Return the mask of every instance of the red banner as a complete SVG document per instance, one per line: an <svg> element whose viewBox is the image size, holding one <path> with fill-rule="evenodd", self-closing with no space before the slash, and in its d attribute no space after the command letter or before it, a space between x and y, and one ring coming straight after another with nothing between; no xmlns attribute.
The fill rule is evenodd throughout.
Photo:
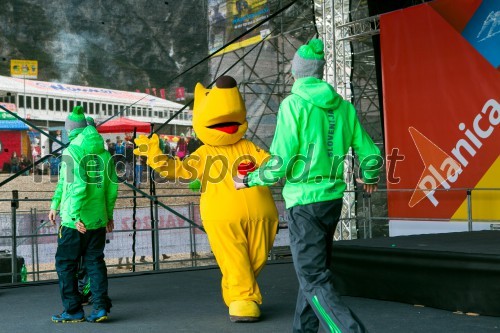
<svg viewBox="0 0 500 333"><path fill-rule="evenodd" d="M493 208L500 203L500 192L480 190L484 188L500 188L500 129L496 129L500 121L500 72L461 35L461 30L466 26L481 2L477 0L445 0L416 6L382 15L380 19L386 147L388 158L388 188L399 192L390 191L388 197L389 217L467 219L467 189L473 189L473 217L481 219L500 219L500 210Z"/></svg>
<svg viewBox="0 0 500 333"><path fill-rule="evenodd" d="M177 101L180 101L185 99L185 88L183 87L177 87L175 90L175 96Z"/></svg>

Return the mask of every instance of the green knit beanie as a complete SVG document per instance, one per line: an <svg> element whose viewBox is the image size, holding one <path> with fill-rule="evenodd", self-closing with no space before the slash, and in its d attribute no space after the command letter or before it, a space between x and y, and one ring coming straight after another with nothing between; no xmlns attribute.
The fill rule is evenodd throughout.
<svg viewBox="0 0 500 333"><path fill-rule="evenodd" d="M95 121L92 117L88 116L87 115L86 120L88 126L96 127Z"/></svg>
<svg viewBox="0 0 500 333"><path fill-rule="evenodd" d="M312 39L306 44L301 46L296 52L292 61L292 74L295 79L306 77L315 77L322 80L324 68L325 63L324 56L324 45L321 39Z"/></svg>
<svg viewBox="0 0 500 333"><path fill-rule="evenodd" d="M79 128L84 128L87 126L87 122L84 114L84 110L82 106L79 105L74 107L72 111L68 116L65 122L65 128L68 134L68 136L70 135L72 130Z"/></svg>

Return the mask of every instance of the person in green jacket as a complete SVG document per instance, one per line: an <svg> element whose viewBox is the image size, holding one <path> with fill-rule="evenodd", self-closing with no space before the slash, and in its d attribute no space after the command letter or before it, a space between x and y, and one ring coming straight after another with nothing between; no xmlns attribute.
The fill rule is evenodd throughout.
<svg viewBox="0 0 500 333"><path fill-rule="evenodd" d="M70 141L69 145L62 154L59 180L52 200L49 219L55 226L56 210L60 210L61 223L58 234L58 245L55 257L61 297L64 308L63 313L52 316L52 322L78 322L86 320L92 322L99 322L106 319L112 305L108 293L107 269L104 260L104 249L106 237L106 232L110 232L114 229L113 212L117 196L118 183L114 163L109 153L104 148L103 139L94 126L87 126L82 106L76 106L66 119L65 126ZM86 319L82 306L77 284L77 273L81 257L91 281L90 287L93 298L93 311Z"/></svg>
<svg viewBox="0 0 500 333"><path fill-rule="evenodd" d="M354 106L340 97L331 85L322 80L325 61L322 40L312 39L309 43L300 47L294 56L292 63L292 74L295 79L290 96L284 99L280 106L274 138L270 148L271 159L256 170L246 175L243 179L235 178L235 188L240 189L255 186L270 186L285 176L284 194L290 239L290 246L295 269L300 284L293 325L293 332L317 332L320 323L327 332L366 332L364 325L344 303L333 286L333 277L330 267L333 236L342 211L342 200L346 185L343 179L344 159L351 146L360 158L365 190L370 193L377 189L378 174L383 162L379 150L359 123Z"/></svg>

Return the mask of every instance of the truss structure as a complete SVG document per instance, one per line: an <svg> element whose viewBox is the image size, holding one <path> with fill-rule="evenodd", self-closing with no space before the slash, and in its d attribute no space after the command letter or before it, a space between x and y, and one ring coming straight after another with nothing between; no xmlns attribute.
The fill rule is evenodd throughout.
<svg viewBox="0 0 500 333"><path fill-rule="evenodd" d="M270 33L261 43L243 48L212 58L210 65L212 79L224 73L228 70L227 74L233 76L239 84L247 106L247 117L249 124L247 138L268 149L273 137L276 123L276 116L280 103L289 93L293 83L290 71L290 64L296 49L315 34L314 18L311 0L297 0L290 8L269 22L269 29ZM268 2L272 13L290 3L290 0L269 0ZM231 67L236 62L237 66Z"/></svg>
<svg viewBox="0 0 500 333"><path fill-rule="evenodd" d="M360 121L375 142L382 144L383 140L374 53L372 36L379 34L379 17L369 17L367 0L314 0L315 13L318 30L325 43L325 56L329 65L326 70L325 79L335 87L337 92L356 107ZM356 207L356 197L354 193L356 168L353 156L348 156L345 161L345 177L347 188L344 198L344 205L341 222L335 237L339 239L350 239L358 237L358 227L355 221L360 221L359 217L368 215Z"/></svg>
<svg viewBox="0 0 500 333"><path fill-rule="evenodd" d="M261 43L212 58L210 65L212 79L226 72L237 80L246 103L249 128L246 137L265 148L269 148L275 131L276 117L280 103L289 93L293 83L290 72L290 65L294 54L298 47L317 34L324 40L326 61L325 74L326 81L333 85L343 98L352 102L358 111L358 117L365 128L376 142L382 142L382 135L373 47L371 37L379 33L378 17L368 17L367 0L299 0L285 12L270 22L270 35ZM354 177L355 171L354 158L350 155L345 162L345 177L348 188L345 195L343 212L336 239L350 239L358 237L356 222L356 205ZM291 2L284 0L268 0L272 12ZM230 67L237 62L238 66Z"/></svg>

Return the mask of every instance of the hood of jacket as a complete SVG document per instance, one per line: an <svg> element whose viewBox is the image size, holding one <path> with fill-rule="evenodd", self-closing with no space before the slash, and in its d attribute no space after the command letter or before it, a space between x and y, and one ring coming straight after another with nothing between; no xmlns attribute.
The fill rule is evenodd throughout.
<svg viewBox="0 0 500 333"><path fill-rule="evenodd" d="M85 153L90 154L96 154L98 155L104 152L104 141L101 135L97 131L95 127L91 126L87 126L71 143L76 146L80 147Z"/></svg>
<svg viewBox="0 0 500 333"><path fill-rule="evenodd" d="M322 109L336 109L342 101L342 97L337 93L331 85L324 81L313 77L307 77L301 78L294 82L291 92L299 96L308 102Z"/></svg>

